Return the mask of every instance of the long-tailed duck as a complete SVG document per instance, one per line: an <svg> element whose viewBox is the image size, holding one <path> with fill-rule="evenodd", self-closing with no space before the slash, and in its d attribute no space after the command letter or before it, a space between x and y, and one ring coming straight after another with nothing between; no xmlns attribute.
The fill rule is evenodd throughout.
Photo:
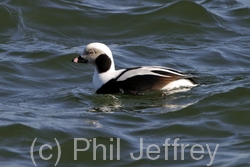
<svg viewBox="0 0 250 167"><path fill-rule="evenodd" d="M115 70L115 66L111 50L104 44L100 43L91 43L86 46L83 52L83 54L73 59L72 62L77 63L89 63L95 66L95 70L93 78L93 82L94 88L97 94L123 93L130 94L141 95L143 91L154 90L168 90L183 87L193 87L198 84L192 79L193 77L185 74L179 71L169 68L158 66L146 66L127 68L128 69Z"/></svg>

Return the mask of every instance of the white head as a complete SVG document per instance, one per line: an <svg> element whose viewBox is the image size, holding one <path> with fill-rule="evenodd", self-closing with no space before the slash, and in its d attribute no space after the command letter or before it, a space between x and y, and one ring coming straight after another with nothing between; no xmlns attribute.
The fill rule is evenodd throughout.
<svg viewBox="0 0 250 167"><path fill-rule="evenodd" d="M109 71L115 71L114 61L113 58L111 50L104 44L102 43L91 43L87 45L83 51L83 54L76 58L72 60L72 62L79 63L89 63L95 66L98 72L101 73Z"/></svg>

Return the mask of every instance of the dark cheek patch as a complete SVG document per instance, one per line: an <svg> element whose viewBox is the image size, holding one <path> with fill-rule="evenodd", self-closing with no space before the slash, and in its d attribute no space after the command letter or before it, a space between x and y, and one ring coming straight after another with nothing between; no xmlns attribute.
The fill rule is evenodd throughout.
<svg viewBox="0 0 250 167"><path fill-rule="evenodd" d="M95 61L97 68L99 73L101 73L105 72L109 70L111 66L111 62L112 63L110 58L105 54L102 54L98 56Z"/></svg>

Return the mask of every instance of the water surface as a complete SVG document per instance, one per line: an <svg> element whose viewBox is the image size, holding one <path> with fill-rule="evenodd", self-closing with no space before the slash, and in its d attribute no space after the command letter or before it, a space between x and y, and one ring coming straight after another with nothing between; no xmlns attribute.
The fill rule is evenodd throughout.
<svg viewBox="0 0 250 167"><path fill-rule="evenodd" d="M187 1L171 0L167 1L157 0L116 1L112 0L99 1L95 0L90 1L78 0L73 1L65 0L21 1L5 0L0 2L0 133L0 166L34 166L30 154L31 145L37 137L34 147L34 160L37 166L54 166L57 160L58 149L55 139L59 142L61 150L61 158L56 166L171 166L196 167L205 166L246 167L250 165L250 133L249 129L250 123L249 105L250 83L249 73L250 51L250 5L248 1L216 0L201 0ZM113 52L117 69L145 65L159 65L174 68L195 75L201 85L186 92L175 93L171 92L163 99L160 91L152 92L147 92L145 96L134 96L118 94L114 95L95 95L92 85L93 66L87 65L70 63L72 59L81 53L86 44L97 41L107 44ZM74 138L81 138L88 139L90 146L88 150L78 152L77 160L74 160ZM97 148L97 160L93 160L93 147L94 141L107 147L107 160L103 160L103 148ZM203 157L199 160L194 160L190 153L196 143L204 148L204 153L195 153L195 157ZM174 146L168 147L168 156L166 160L166 149L163 145L168 137L171 146L177 137L179 145L176 152ZM143 156L135 161L131 156L131 152L137 158L140 154L140 138L143 139ZM50 144L52 148L45 146L42 151L44 157L53 156L48 160L44 160L40 157L39 150L43 144ZM154 144L150 150L157 152L149 154L154 158L158 156L157 160L151 160L146 154L147 146ZM208 145L212 154L218 144L218 148L212 162L207 146ZM79 141L78 147L83 149L87 146L87 142ZM120 140L120 158L117 157L117 144ZM189 144L183 152L180 146ZM200 147L196 147L196 151L202 151Z"/></svg>

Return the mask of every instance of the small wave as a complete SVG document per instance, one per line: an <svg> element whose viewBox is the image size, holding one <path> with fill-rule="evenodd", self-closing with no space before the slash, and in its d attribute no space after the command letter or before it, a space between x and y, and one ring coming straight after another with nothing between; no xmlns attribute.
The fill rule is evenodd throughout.
<svg viewBox="0 0 250 167"><path fill-rule="evenodd" d="M6 30L7 29L13 29L13 27L16 27L18 29L25 29L25 24L22 16L22 12L21 9L17 8L14 8L14 7L7 4L0 4L1 16L1 24L3 24Z"/></svg>

